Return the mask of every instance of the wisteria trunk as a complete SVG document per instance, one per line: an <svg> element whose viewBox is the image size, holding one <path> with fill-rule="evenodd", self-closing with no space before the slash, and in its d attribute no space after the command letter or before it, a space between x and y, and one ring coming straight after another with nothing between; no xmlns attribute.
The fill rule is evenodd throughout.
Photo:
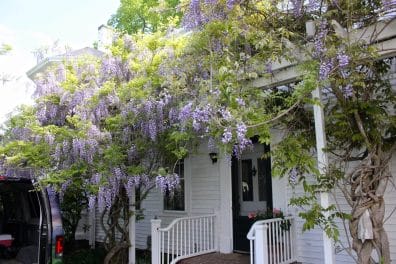
<svg viewBox="0 0 396 264"><path fill-rule="evenodd" d="M388 237L384 228L385 206L384 196L388 182L391 178L391 174L389 168L391 154L382 152L380 147L378 147L369 154L354 171L350 178L351 188L351 199L353 206L351 213L352 217L349 224L350 232L352 239L352 246L357 255L358 263L364 264L375 263L372 255L378 255L378 262L386 264L390 264L390 251ZM361 234L359 237L359 220L368 209L372 227L372 239L362 239Z"/></svg>
<svg viewBox="0 0 396 264"><path fill-rule="evenodd" d="M124 189L120 188L120 193L116 196L110 209L106 220L106 210L102 214L101 220L102 222L102 226L105 232L105 236L104 240L105 246L107 253L104 260L104 264L119 264L128 263L129 234L128 226L130 213L129 210L129 203Z"/></svg>

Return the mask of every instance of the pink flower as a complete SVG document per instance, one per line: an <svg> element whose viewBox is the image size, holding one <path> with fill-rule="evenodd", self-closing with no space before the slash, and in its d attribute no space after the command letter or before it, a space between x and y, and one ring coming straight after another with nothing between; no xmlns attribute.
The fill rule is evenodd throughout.
<svg viewBox="0 0 396 264"><path fill-rule="evenodd" d="M248 218L250 219L254 219L256 217L256 213L255 212L251 212L248 214Z"/></svg>
<svg viewBox="0 0 396 264"><path fill-rule="evenodd" d="M280 215L282 213L280 209L274 208L273 211L273 215L276 216Z"/></svg>

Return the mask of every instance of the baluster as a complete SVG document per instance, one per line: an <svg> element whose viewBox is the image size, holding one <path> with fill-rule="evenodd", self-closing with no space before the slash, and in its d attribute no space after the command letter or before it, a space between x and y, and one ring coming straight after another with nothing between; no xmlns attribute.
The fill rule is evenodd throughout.
<svg viewBox="0 0 396 264"><path fill-rule="evenodd" d="M288 238L287 221L289 220L285 220L284 223L284 231L283 233L285 242L284 243L284 255L285 261L288 260L289 260L289 252L288 248L289 250L288 243Z"/></svg>
<svg viewBox="0 0 396 264"><path fill-rule="evenodd" d="M185 234L184 235L184 255L187 255L187 245L188 231L187 226L188 228L187 224L187 220L185 220L184 223Z"/></svg>
<svg viewBox="0 0 396 264"><path fill-rule="evenodd" d="M167 264L169 264L169 256L170 250L169 252L170 242L170 231L167 231L167 256L166 254L167 258Z"/></svg>
<svg viewBox="0 0 396 264"><path fill-rule="evenodd" d="M280 247L279 230L279 221L276 221L275 227L276 229L276 260L278 264L280 260Z"/></svg>
<svg viewBox="0 0 396 264"><path fill-rule="evenodd" d="M160 245L161 259L161 263L164 264L164 253L165 255L164 250L164 234L166 233L161 231L160 233L161 247Z"/></svg>
<svg viewBox="0 0 396 264"><path fill-rule="evenodd" d="M193 249L193 253L195 253L195 238L196 240L195 235L195 223L194 219L190 220L192 221L192 241L193 245L192 243Z"/></svg>
<svg viewBox="0 0 396 264"><path fill-rule="evenodd" d="M210 249L213 250L214 246L213 239L214 235L212 234L214 234L213 229L213 216L211 216L210 221Z"/></svg>
<svg viewBox="0 0 396 264"><path fill-rule="evenodd" d="M190 256L191 252L191 219L188 219L188 253Z"/></svg>
<svg viewBox="0 0 396 264"><path fill-rule="evenodd" d="M288 219L286 223L287 228L286 235L286 240L287 256L286 255L288 261L289 259L290 261L290 257L291 259L289 248L290 250L290 224L289 226L290 221Z"/></svg>
<svg viewBox="0 0 396 264"><path fill-rule="evenodd" d="M215 242L216 244L215 237L216 239L215 230L216 220L216 216L212 216L212 249L215 249L216 247Z"/></svg>
<svg viewBox="0 0 396 264"><path fill-rule="evenodd" d="M172 245L172 260L174 255L175 238L174 233L175 233L175 229L176 228L172 227L172 237L171 241Z"/></svg>
<svg viewBox="0 0 396 264"><path fill-rule="evenodd" d="M206 231L206 222L207 218L205 218L207 217L203 218L203 250L207 250L207 243L206 243L207 241L206 236L207 238Z"/></svg>
<svg viewBox="0 0 396 264"><path fill-rule="evenodd" d="M282 220L281 230L282 240L282 257L281 261L286 261L286 252L285 248L286 250L285 244L286 246L285 237L285 220Z"/></svg>
<svg viewBox="0 0 396 264"><path fill-rule="evenodd" d="M270 251L269 249L270 254L269 261L270 264L273 264L274 254L273 255L274 251L274 238L273 233L274 231L273 222L270 222L269 224L270 228L269 233L268 231L270 239L269 240L269 247Z"/></svg>
<svg viewBox="0 0 396 264"><path fill-rule="evenodd" d="M199 246L200 244L199 251L202 251L202 244L203 246L202 240L203 236L202 238L202 218L199 218L199 235L200 239L199 242L200 240Z"/></svg>
<svg viewBox="0 0 396 264"><path fill-rule="evenodd" d="M250 264L251 264L255 263L253 262L254 256L254 243L253 245L254 240L250 240Z"/></svg>

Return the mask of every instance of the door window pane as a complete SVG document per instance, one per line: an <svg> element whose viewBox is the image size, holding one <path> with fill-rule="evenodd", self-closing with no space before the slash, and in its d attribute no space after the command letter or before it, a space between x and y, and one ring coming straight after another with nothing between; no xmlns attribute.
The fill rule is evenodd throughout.
<svg viewBox="0 0 396 264"><path fill-rule="evenodd" d="M246 160L242 160L242 167L241 165L242 173L242 195L243 201L253 201L253 192L252 173L252 162L251 158Z"/></svg>
<svg viewBox="0 0 396 264"><path fill-rule="evenodd" d="M260 158L258 160L257 158L258 170L258 177L259 201L266 201L267 199L267 182L266 167L265 168L266 162L267 161Z"/></svg>

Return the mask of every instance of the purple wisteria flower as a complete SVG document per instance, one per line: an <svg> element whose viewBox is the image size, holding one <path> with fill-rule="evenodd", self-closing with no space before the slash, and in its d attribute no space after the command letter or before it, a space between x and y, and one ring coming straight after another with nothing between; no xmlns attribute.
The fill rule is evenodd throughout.
<svg viewBox="0 0 396 264"><path fill-rule="evenodd" d="M183 18L183 26L187 29L194 29L201 26L203 22L202 19L202 12L200 4L200 0L191 0L189 7Z"/></svg>
<svg viewBox="0 0 396 264"><path fill-rule="evenodd" d="M156 139L157 135L157 128L155 120L151 119L148 121L146 134L148 134L150 138L150 139L154 141Z"/></svg>
<svg viewBox="0 0 396 264"><path fill-rule="evenodd" d="M122 63L120 58L109 57L104 59L103 58L102 63L101 74L105 80L107 79L116 77L119 78L123 76L122 67Z"/></svg>
<svg viewBox="0 0 396 264"><path fill-rule="evenodd" d="M45 141L49 146L53 146L53 145L55 141L55 136L51 134L46 134L44 137Z"/></svg>
<svg viewBox="0 0 396 264"><path fill-rule="evenodd" d="M23 127L16 127L11 130L12 132L13 137L18 140L30 140L31 136L32 136L32 132L29 128Z"/></svg>
<svg viewBox="0 0 396 264"><path fill-rule="evenodd" d="M227 0L226 3L226 5L229 10L233 9L235 5L240 4L242 0Z"/></svg>
<svg viewBox="0 0 396 264"><path fill-rule="evenodd" d="M127 153L128 157L128 161L131 162L138 157L138 154L136 145L132 144L130 148L128 149Z"/></svg>
<svg viewBox="0 0 396 264"><path fill-rule="evenodd" d="M218 3L218 0L205 0L205 5L214 5Z"/></svg>
<svg viewBox="0 0 396 264"><path fill-rule="evenodd" d="M97 184L95 185L99 184L99 183L101 179L101 175L100 173L97 173L93 174L90 180L91 185L92 184Z"/></svg>
<svg viewBox="0 0 396 264"><path fill-rule="evenodd" d="M62 146L61 144L57 144L55 148L55 150L53 156L54 160L57 162L59 162L61 158L62 150Z"/></svg>
<svg viewBox="0 0 396 264"><path fill-rule="evenodd" d="M302 12L303 4L303 0L291 0L291 2L293 6L293 12L294 16L299 17L301 16Z"/></svg>
<svg viewBox="0 0 396 264"><path fill-rule="evenodd" d="M241 98L236 98L236 102L237 102L239 106L245 106L245 101Z"/></svg>
<svg viewBox="0 0 396 264"><path fill-rule="evenodd" d="M349 65L349 63L350 59L348 55L343 52L339 52L341 53L337 54L338 63L341 68L343 68Z"/></svg>
<svg viewBox="0 0 396 264"><path fill-rule="evenodd" d="M172 175L167 175L165 176L159 175L155 178L155 182L156 188L160 189L163 192L169 191L172 192L180 185L180 179L178 175L176 174L170 174Z"/></svg>
<svg viewBox="0 0 396 264"><path fill-rule="evenodd" d="M325 39L328 33L328 24L326 20L322 20L319 26L319 30L314 39L314 51L313 53L314 57L319 58L320 58L325 54L327 50L325 46Z"/></svg>
<svg viewBox="0 0 396 264"><path fill-rule="evenodd" d="M237 125L237 127L236 131L238 144L239 150L240 152L246 149L247 147L252 145L252 144L251 140L246 137L247 130L247 126L242 122Z"/></svg>
<svg viewBox="0 0 396 264"><path fill-rule="evenodd" d="M309 0L307 6L307 10L308 12L312 12L319 11L322 6L322 1L316 0Z"/></svg>
<svg viewBox="0 0 396 264"><path fill-rule="evenodd" d="M290 170L289 173L289 180L290 184L295 185L297 183L298 179L298 177L299 173L297 168L294 168Z"/></svg>
<svg viewBox="0 0 396 264"><path fill-rule="evenodd" d="M193 124L193 129L194 127L195 131L199 131L201 128L203 126L209 123L210 118L212 114L211 106L210 104L206 104L204 107L196 107L192 114Z"/></svg>
<svg viewBox="0 0 396 264"><path fill-rule="evenodd" d="M97 201L98 207L100 212L103 212L106 206L105 203L105 199L104 194L105 190L103 186L100 186L98 192L97 197Z"/></svg>
<svg viewBox="0 0 396 264"><path fill-rule="evenodd" d="M394 0L383 0L381 1L382 7L381 20L391 20L395 18L396 18L396 1Z"/></svg>
<svg viewBox="0 0 396 264"><path fill-rule="evenodd" d="M59 197L62 202L63 200L63 198L65 193L67 189L70 185L73 182L70 179L61 184L61 188L59 190Z"/></svg>
<svg viewBox="0 0 396 264"><path fill-rule="evenodd" d="M345 88L344 86L342 90L345 98L347 99L353 96L353 88L351 84L346 85Z"/></svg>
<svg viewBox="0 0 396 264"><path fill-rule="evenodd" d="M220 111L220 113L223 119L227 120L225 121L230 121L232 118L232 116L230 112L228 112L230 111L224 108L221 108Z"/></svg>
<svg viewBox="0 0 396 264"><path fill-rule="evenodd" d="M192 103L190 102L183 107L179 113L179 114L178 118L181 123L184 124L186 123L188 119L192 116Z"/></svg>
<svg viewBox="0 0 396 264"><path fill-rule="evenodd" d="M222 143L226 144L230 142L231 142L232 138L232 133L231 128L227 127L229 128L225 128L223 133L221 141L222 141Z"/></svg>
<svg viewBox="0 0 396 264"><path fill-rule="evenodd" d="M89 195L88 200L88 207L89 211L91 211L95 209L96 201L96 196L94 195Z"/></svg>
<svg viewBox="0 0 396 264"><path fill-rule="evenodd" d="M104 191L104 204L107 209L110 209L112 205L115 194L113 193L111 188L105 188Z"/></svg>
<svg viewBox="0 0 396 264"><path fill-rule="evenodd" d="M215 140L211 137L209 137L208 142L208 152L216 152L216 144Z"/></svg>
<svg viewBox="0 0 396 264"><path fill-rule="evenodd" d="M330 74L334 67L334 61L333 59L329 59L327 60L321 61L319 71L319 79L322 80L326 80Z"/></svg>

